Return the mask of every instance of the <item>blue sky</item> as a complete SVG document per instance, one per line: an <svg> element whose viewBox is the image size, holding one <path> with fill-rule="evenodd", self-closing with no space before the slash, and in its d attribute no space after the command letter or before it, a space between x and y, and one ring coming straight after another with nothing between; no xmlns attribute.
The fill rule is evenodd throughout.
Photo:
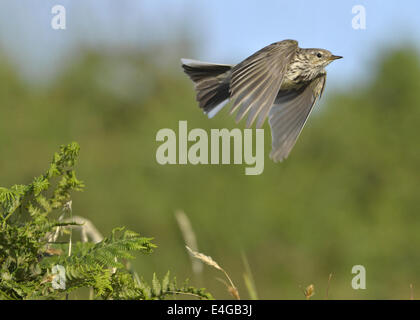
<svg viewBox="0 0 420 320"><path fill-rule="evenodd" d="M273 42L289 38L298 40L301 47L322 47L345 57L329 68L329 82L343 82L368 74L367 67L382 47L399 45L406 40L420 44L420 2L415 0L394 1L366 0L343 0L339 1L325 0L310 1L304 0L287 1L277 0L268 1L174 0L72 0L58 1L2 0L0 7L0 46L24 72L41 76L60 69L81 41L96 46L134 45L141 47L150 42L171 38L180 26L200 40L194 58L223 63L236 63L264 46ZM67 11L67 29L63 31L52 30L50 26L52 5L63 4ZM363 5L366 9L366 30L356 30L352 29L352 8L356 5Z"/></svg>

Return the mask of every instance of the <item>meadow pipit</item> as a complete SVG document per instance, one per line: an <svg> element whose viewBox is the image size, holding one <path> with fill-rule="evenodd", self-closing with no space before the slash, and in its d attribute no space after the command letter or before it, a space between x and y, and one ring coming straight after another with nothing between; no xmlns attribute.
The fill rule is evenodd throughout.
<svg viewBox="0 0 420 320"><path fill-rule="evenodd" d="M220 111L227 102L233 101L231 113L239 109L236 116L237 123L248 114L247 124L249 128L257 118L257 128L261 127L268 115L272 136L272 150L269 156L275 161L281 161L288 156L305 124L308 117L315 103L322 94L326 80L326 72L324 68L334 60L342 58L331 54L328 50L320 49L303 49L298 47L298 42L294 40L286 40L266 46L237 65L216 64L187 59L182 59L182 67L195 84L199 105L210 118Z"/></svg>

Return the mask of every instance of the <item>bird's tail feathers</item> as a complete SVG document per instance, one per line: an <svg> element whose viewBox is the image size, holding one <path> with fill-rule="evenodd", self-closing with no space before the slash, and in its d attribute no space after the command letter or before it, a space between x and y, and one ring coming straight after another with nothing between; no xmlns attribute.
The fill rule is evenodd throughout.
<svg viewBox="0 0 420 320"><path fill-rule="evenodd" d="M181 59L182 65L184 71L194 83L197 94L196 98L199 103L199 105L210 118L214 116L217 112L221 110L225 104L229 101L230 95L229 88L230 72L233 66L229 65L217 64L187 59Z"/></svg>

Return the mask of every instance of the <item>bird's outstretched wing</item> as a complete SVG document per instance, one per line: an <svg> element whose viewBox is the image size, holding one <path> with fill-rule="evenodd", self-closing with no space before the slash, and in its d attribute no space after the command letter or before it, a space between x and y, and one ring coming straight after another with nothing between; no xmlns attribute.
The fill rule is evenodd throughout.
<svg viewBox="0 0 420 320"><path fill-rule="evenodd" d="M234 102L231 110L231 114L240 107L235 119L238 123L249 112L247 123L249 128L258 116L257 127L260 128L263 124L269 112L280 89L286 69L298 48L298 42L294 40L286 40L274 43L263 48L233 68L231 77L230 88L231 98Z"/></svg>
<svg viewBox="0 0 420 320"><path fill-rule="evenodd" d="M269 113L269 123L271 128L272 140L272 149L270 156L275 162L284 160L289 154L302 130L315 103L322 94L326 80L325 74L311 82L306 86L298 90L294 90L280 93Z"/></svg>

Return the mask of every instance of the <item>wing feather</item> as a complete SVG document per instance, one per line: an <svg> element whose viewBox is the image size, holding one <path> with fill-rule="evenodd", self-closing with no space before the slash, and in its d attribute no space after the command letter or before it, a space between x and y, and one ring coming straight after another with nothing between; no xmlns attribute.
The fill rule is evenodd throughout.
<svg viewBox="0 0 420 320"><path fill-rule="evenodd" d="M263 96L267 90L272 84L273 80L269 78L267 78L260 82L260 83L253 91L241 93L238 97L238 101L242 104L236 116L236 121L238 122L243 119L243 118L250 109L254 104L258 103L258 98L259 96Z"/></svg>
<svg viewBox="0 0 420 320"><path fill-rule="evenodd" d="M273 104L280 89L286 69L298 48L298 43L294 40L285 40L283 41L274 43L260 50L233 68L230 86L231 97L234 102L231 111L233 114L239 107L239 111L236 117L236 121L240 121L248 112L247 127L250 127L258 116L257 127L262 126Z"/></svg>
<svg viewBox="0 0 420 320"><path fill-rule="evenodd" d="M289 91L279 95L269 113L269 123L271 128L272 138L272 150L270 156L274 161L281 161L287 157L295 144L312 110L314 105L321 95L325 86L326 76L324 73L322 76L314 80L305 87L299 90L294 91Z"/></svg>

